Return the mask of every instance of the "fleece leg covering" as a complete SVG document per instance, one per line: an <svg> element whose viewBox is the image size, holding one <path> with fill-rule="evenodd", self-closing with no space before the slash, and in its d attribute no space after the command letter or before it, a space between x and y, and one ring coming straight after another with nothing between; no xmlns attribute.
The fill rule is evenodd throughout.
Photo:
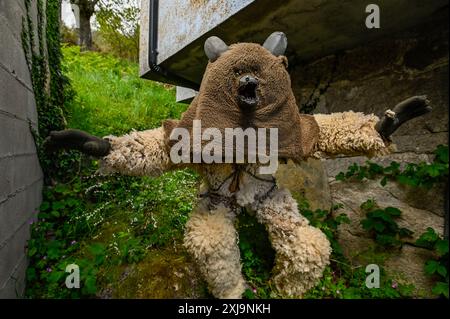
<svg viewBox="0 0 450 319"><path fill-rule="evenodd" d="M210 290L216 298L240 298L245 289L245 282L241 273L240 254L239 250L236 230L234 226L235 214L228 208L222 205L213 210L209 210L205 202L201 202L198 207L194 210L190 219L187 223L184 244L187 249L194 257L202 273L208 284Z"/></svg>
<svg viewBox="0 0 450 319"><path fill-rule="evenodd" d="M322 275L324 269L329 263L329 257L331 252L330 243L324 234L317 228L311 226L306 218L299 214L296 201L292 197L289 191L282 189L274 192L264 201L259 205L256 211L257 218L262 224L266 225L272 245L276 253L273 281L281 294L287 297L296 297L301 298L306 291L315 286Z"/></svg>

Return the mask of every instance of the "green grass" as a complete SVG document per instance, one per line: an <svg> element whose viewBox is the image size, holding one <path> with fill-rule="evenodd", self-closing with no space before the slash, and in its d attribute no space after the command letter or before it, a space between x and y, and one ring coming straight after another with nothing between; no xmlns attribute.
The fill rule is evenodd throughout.
<svg viewBox="0 0 450 319"><path fill-rule="evenodd" d="M68 127L81 129L95 135L102 136L110 134L118 135L126 133L133 129L138 130L143 130L160 126L162 120L169 118L178 118L188 105L175 103L175 89L156 82L140 79L138 75L138 64L118 59L110 55L87 51L80 53L79 47L63 47L64 58L63 65L66 75L70 78L72 86L76 94L75 98L66 105Z"/></svg>

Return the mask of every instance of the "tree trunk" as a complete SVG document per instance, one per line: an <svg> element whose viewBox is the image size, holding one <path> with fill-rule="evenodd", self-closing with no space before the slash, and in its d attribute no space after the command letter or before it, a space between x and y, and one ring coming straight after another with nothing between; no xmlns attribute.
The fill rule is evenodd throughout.
<svg viewBox="0 0 450 319"><path fill-rule="evenodd" d="M82 6L80 6L80 10L79 17L80 21L79 36L79 44L81 48L81 50L92 50L93 45L92 44L92 35L91 30L90 19L93 14L93 11L89 10L85 10Z"/></svg>
<svg viewBox="0 0 450 319"><path fill-rule="evenodd" d="M92 35L91 30L90 19L95 11L95 7L99 0L70 0L70 3L78 7L79 21L79 44L82 50L92 50L93 47L92 42Z"/></svg>

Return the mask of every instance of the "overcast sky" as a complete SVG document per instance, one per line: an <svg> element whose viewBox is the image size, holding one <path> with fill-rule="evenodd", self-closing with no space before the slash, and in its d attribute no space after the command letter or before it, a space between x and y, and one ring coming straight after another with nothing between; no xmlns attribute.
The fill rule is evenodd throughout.
<svg viewBox="0 0 450 319"><path fill-rule="evenodd" d="M76 26L75 17L72 11L72 9L69 0L63 0L62 3L62 17L63 23L67 26L72 28ZM129 2L125 2L125 4L121 4L117 5L113 4L114 7L119 8L130 5L134 7L140 7L140 0L129 0ZM96 31L95 15L91 19L91 27Z"/></svg>
<svg viewBox="0 0 450 319"><path fill-rule="evenodd" d="M72 11L71 4L70 6L69 0L63 0L62 3L62 19L64 24L69 27L73 28L76 26L75 17ZM95 14L91 19L91 28L96 31L95 18Z"/></svg>
<svg viewBox="0 0 450 319"><path fill-rule="evenodd" d="M69 26L70 27L75 27L75 18L70 5L68 1L63 1L62 4L62 19L65 25Z"/></svg>

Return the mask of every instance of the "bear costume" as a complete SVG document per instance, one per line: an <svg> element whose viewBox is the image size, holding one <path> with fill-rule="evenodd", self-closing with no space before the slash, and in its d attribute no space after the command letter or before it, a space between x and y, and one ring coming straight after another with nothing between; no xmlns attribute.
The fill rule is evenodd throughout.
<svg viewBox="0 0 450 319"><path fill-rule="evenodd" d="M261 163L240 162L226 163L175 163L171 159L170 150L177 141L172 135L175 128L183 128L192 134L193 120L201 120L202 130L213 127L223 134L226 128L278 128L278 159L299 162L309 157L321 158L330 157L340 154L375 156L388 154L394 149L389 136L405 121L429 112L431 108L425 96L417 96L406 100L386 112L381 119L374 115L351 112L309 115L300 114L292 91L285 53L287 42L286 35L276 31L261 45L253 43L240 43L228 46L217 37L210 37L205 43L205 52L209 60L198 94L180 120L166 120L161 127L140 132L134 131L121 137L109 136L101 139L77 130L67 130L51 133L46 142L48 148L72 148L100 158L100 171L104 173L116 173L138 176L157 176L168 170L190 167L199 173L203 180L197 205L186 224L184 245L195 260L213 295L217 298L240 298L247 287L242 274L235 219L242 207L255 214L258 221L265 226L276 254L273 272L273 281L280 294L287 297L302 297L308 290L316 285L329 261L332 247L323 232L309 224L308 220L300 214L296 202L288 190L278 186L274 174L260 174Z"/></svg>

